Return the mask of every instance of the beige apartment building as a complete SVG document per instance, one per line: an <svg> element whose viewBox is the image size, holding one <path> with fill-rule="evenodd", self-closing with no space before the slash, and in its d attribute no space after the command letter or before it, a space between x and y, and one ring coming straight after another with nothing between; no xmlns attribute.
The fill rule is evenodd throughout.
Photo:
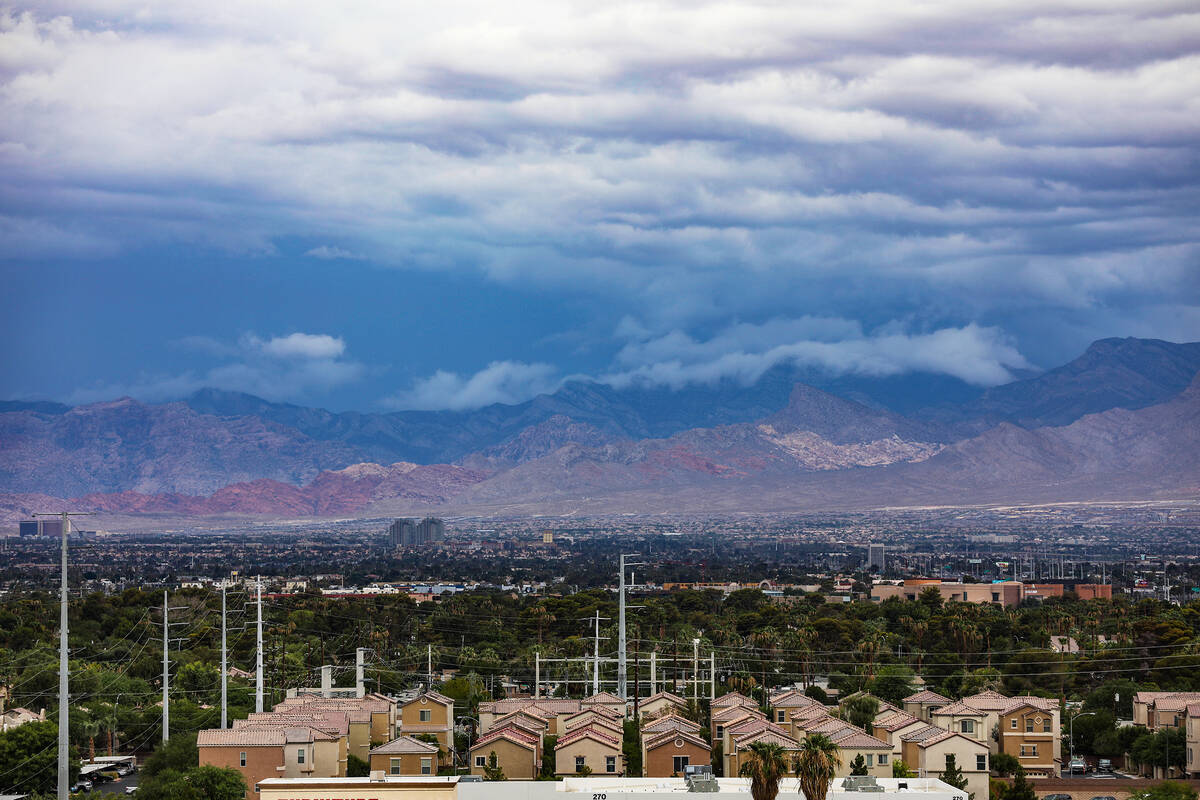
<svg viewBox="0 0 1200 800"><path fill-rule="evenodd" d="M892 748L891 752L893 760L903 759L902 738L906 736L933 726L908 713L901 711L877 716L873 726L873 735L882 740L890 743Z"/></svg>
<svg viewBox="0 0 1200 800"><path fill-rule="evenodd" d="M479 730L481 734L487 733L495 724L498 719L514 712L525 711L535 714L547 720L549 735L559 735L559 718L580 712L582 703L577 699L529 698L510 698L508 699L480 703L478 708Z"/></svg>
<svg viewBox="0 0 1200 800"><path fill-rule="evenodd" d="M257 798L256 783L267 778L340 777L346 773L336 771L341 739L310 727L247 726L240 728L201 730L198 735L199 764L233 769L240 773L249 788L248 796Z"/></svg>
<svg viewBox="0 0 1200 800"><path fill-rule="evenodd" d="M687 702L677 695L667 692L659 692L638 701L638 713L644 719L652 718L668 714L681 714L687 710Z"/></svg>
<svg viewBox="0 0 1200 800"><path fill-rule="evenodd" d="M989 791L989 750L986 744L963 734L940 729L925 735L911 735L903 740L903 760L908 767L921 775L940 778L945 770L950 756L954 757L955 764L967 781L967 790L977 798L987 798Z"/></svg>
<svg viewBox="0 0 1200 800"><path fill-rule="evenodd" d="M904 698L902 702L903 711L928 723L932 721L932 713L951 704L952 700L930 690L924 690Z"/></svg>
<svg viewBox="0 0 1200 800"><path fill-rule="evenodd" d="M1133 723L1154 730L1163 727L1184 727L1188 704L1200 702L1200 692L1176 692L1143 691L1135 693L1133 701Z"/></svg>
<svg viewBox="0 0 1200 800"><path fill-rule="evenodd" d="M712 759L710 745L696 734L680 730L661 732L657 734L643 734L643 777L674 777L683 776L686 767L692 765L709 765Z"/></svg>
<svg viewBox="0 0 1200 800"><path fill-rule="evenodd" d="M622 739L608 729L595 726L585 726L571 731L559 737L555 745L556 763L556 774L561 776L576 775L588 770L595 775L624 775L623 755L621 749Z"/></svg>
<svg viewBox="0 0 1200 800"><path fill-rule="evenodd" d="M986 728L987 715L984 711L974 708L966 703L960 701L948 704L932 712L930 718L935 725L945 730L958 733L981 742L986 748L991 737L991 731Z"/></svg>
<svg viewBox="0 0 1200 800"><path fill-rule="evenodd" d="M449 759L454 751L453 726L454 700L434 691L426 691L409 700L399 704L397 715L397 735L415 736L421 734L435 737L441 746L444 759Z"/></svg>
<svg viewBox="0 0 1200 800"><path fill-rule="evenodd" d="M761 729L756 732L739 737L736 741L732 751L726 751L724 755L725 767L725 776L737 776L750 750L750 746L756 742L766 742L778 745L785 751L784 755L790 765L799 751L800 742L789 736L780 728L770 723L766 723L769 727Z"/></svg>
<svg viewBox="0 0 1200 800"><path fill-rule="evenodd" d="M492 754L496 754L496 764L508 780L532 780L536 778L541 768L542 741L539 735L513 724L506 727L494 729L471 746L470 753L470 771L472 775L484 776Z"/></svg>
<svg viewBox="0 0 1200 800"><path fill-rule="evenodd" d="M1046 704L1036 704L1028 702L1020 702L1000 713L999 725L1000 751L1016 757L1030 777L1055 777L1059 774L1061 763L1061 738L1060 727L1056 723L1057 703L1053 714L1047 709Z"/></svg>
<svg viewBox="0 0 1200 800"><path fill-rule="evenodd" d="M1186 764L1185 768L1187 772L1193 779L1200 778L1200 702L1193 702L1188 705L1185 726L1186 741L1185 748Z"/></svg>
<svg viewBox="0 0 1200 800"><path fill-rule="evenodd" d="M410 736L405 735L371 749L369 765L371 771L381 771L389 775L437 775L439 763L439 746L432 743L418 740Z"/></svg>

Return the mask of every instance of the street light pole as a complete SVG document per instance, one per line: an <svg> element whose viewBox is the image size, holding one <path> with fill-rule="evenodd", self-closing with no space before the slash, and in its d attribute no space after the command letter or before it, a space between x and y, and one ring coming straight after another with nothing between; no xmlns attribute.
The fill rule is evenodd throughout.
<svg viewBox="0 0 1200 800"><path fill-rule="evenodd" d="M1097 712L1085 712L1071 717L1069 725L1070 758L1069 764L1069 770L1071 769L1070 762L1074 762L1075 754L1074 746L1073 727L1074 722L1078 717L1095 715Z"/></svg>

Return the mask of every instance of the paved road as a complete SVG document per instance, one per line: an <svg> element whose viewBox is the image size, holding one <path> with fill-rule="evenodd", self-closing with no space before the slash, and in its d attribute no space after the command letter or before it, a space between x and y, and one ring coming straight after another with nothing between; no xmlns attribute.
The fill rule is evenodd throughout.
<svg viewBox="0 0 1200 800"><path fill-rule="evenodd" d="M95 789L91 792L90 796L94 798L111 797L125 797L125 788L131 786L136 787L139 779L140 773L136 772L117 781L101 783L97 785Z"/></svg>

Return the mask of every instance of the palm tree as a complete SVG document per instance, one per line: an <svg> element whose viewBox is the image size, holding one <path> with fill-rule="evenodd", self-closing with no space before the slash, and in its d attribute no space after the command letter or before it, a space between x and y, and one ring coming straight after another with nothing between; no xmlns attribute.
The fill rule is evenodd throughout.
<svg viewBox="0 0 1200 800"><path fill-rule="evenodd" d="M742 763L739 769L740 776L751 778L751 792L753 800L775 800L781 778L787 774L787 761L782 746L768 742L755 742L750 745L747 760Z"/></svg>
<svg viewBox="0 0 1200 800"><path fill-rule="evenodd" d="M825 735L811 732L802 742L794 766L805 800L826 800L830 784L842 762L839 752L840 748Z"/></svg>

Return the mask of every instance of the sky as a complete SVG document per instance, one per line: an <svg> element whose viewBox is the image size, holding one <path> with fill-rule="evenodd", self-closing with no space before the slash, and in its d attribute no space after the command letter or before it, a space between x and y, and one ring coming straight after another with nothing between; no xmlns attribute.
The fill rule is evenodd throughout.
<svg viewBox="0 0 1200 800"><path fill-rule="evenodd" d="M1200 341L1200 11L1194 1L978 0L971 2L641 2L381 3L266 0L251 4L124 0L47 0L0 11L0 398L43 398L78 404L129 395L151 403L179 398L206 385L335 410L460 409L524 400L573 378L672 387L729 379L750 383L773 365L789 362L839 375L948 374L982 387L1070 360L1095 339L1117 335Z"/></svg>

